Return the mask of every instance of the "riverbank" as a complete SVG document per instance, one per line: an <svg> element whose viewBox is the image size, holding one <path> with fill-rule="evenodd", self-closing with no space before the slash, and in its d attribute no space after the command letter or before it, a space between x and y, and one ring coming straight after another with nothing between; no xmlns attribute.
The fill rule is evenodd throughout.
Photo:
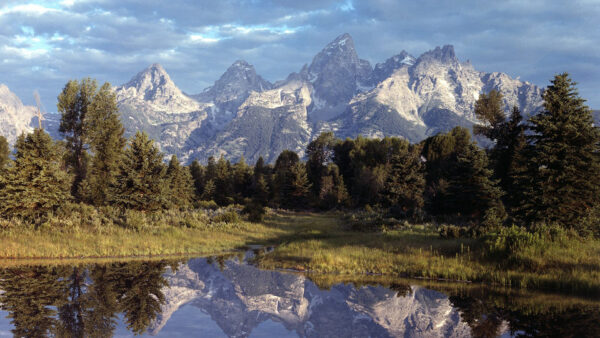
<svg viewBox="0 0 600 338"><path fill-rule="evenodd" d="M513 252L504 256L493 250L498 244L497 238L475 239L470 238L442 239L432 225L402 225L391 230L372 232L349 231L343 215L332 213L301 213L271 212L262 223L252 223L223 214L204 219L198 212L183 213L170 213L134 220L139 214L124 222L125 226L108 226L98 223L85 227L86 220L82 218L73 225L29 230L13 226L0 232L0 265L3 259L115 257L178 255L212 255L239 250L250 245L277 246L272 252L257 257L256 264L265 269L292 269L300 271L344 275L369 274L479 282L523 288L558 290L581 294L600 295L600 241L563 236L554 240L540 240L521 246Z"/></svg>

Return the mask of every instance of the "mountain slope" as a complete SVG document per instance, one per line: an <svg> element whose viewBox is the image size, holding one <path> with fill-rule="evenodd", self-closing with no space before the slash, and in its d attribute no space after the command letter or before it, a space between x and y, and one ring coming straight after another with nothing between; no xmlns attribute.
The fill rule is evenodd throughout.
<svg viewBox="0 0 600 338"><path fill-rule="evenodd" d="M165 275L169 286L163 289L165 300L162 311L148 329L152 335L158 334L177 310L182 306L188 304L199 308L207 313L228 337L248 337L257 326L268 320L281 323L287 330L292 331L303 337L326 337L333 333L341 337L396 337L400 336L421 337L457 337L470 336L471 332L467 324L461 320L459 312L454 308L445 294L415 286L410 287L407 294L376 286L355 287L351 285L337 285L328 290L322 290L304 276L273 271L264 271L234 260L226 261L222 267L205 259L192 259L186 264L181 264L176 270Z"/></svg>
<svg viewBox="0 0 600 338"><path fill-rule="evenodd" d="M36 112L36 108L29 106L25 106L17 96L9 90L9 88L5 84L0 84L0 135L4 136L11 145L15 142L18 136L23 132L29 132L33 130L33 126L37 126L38 122L35 114Z"/></svg>

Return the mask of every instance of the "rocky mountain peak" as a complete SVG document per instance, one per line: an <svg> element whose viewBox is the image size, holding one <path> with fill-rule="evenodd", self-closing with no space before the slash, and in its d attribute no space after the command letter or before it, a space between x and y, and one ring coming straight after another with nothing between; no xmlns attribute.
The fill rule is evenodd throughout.
<svg viewBox="0 0 600 338"><path fill-rule="evenodd" d="M458 63L458 59L455 54L453 45L444 45L442 48L438 46L434 49L424 53L419 57L418 61L425 61L434 60L438 62L446 64L453 63Z"/></svg>
<svg viewBox="0 0 600 338"><path fill-rule="evenodd" d="M9 144L13 144L18 136L22 132L28 132L32 130L32 122L35 122L34 126L37 125L37 120L33 121L36 109L30 106L24 106L19 98L4 84L0 84L0 135L3 135L8 140Z"/></svg>
<svg viewBox="0 0 600 338"><path fill-rule="evenodd" d="M182 94L173 82L164 68L159 63L154 63L134 76L130 81L122 87L126 89L135 89L137 96L141 96L145 100L153 100L160 96L178 94Z"/></svg>
<svg viewBox="0 0 600 338"><path fill-rule="evenodd" d="M207 88L200 94L193 96L198 100L202 102L212 102L217 105L218 109L226 113L228 116L221 116L226 119L222 122L226 122L233 116L237 109L249 96L251 92L260 92L271 89L274 86L257 74L254 66L243 60L236 60L212 86Z"/></svg>
<svg viewBox="0 0 600 338"><path fill-rule="evenodd" d="M415 63L416 59L411 55L407 52L403 50L398 54L389 58L383 63L377 63L374 68L372 76L372 83L378 83L391 76L394 71L402 67L410 67Z"/></svg>
<svg viewBox="0 0 600 338"><path fill-rule="evenodd" d="M343 106L362 88L368 85L372 71L372 67L368 61L359 58L355 49L353 39L349 34L345 33L337 37L315 56L310 66L301 70L300 74L301 78L312 83L314 88L315 104L309 111L311 119L327 120L341 113Z"/></svg>

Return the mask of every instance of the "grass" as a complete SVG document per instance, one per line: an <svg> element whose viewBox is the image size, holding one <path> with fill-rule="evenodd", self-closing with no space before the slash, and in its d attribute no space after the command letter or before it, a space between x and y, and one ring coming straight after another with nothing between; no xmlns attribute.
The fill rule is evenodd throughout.
<svg viewBox="0 0 600 338"><path fill-rule="evenodd" d="M556 241L543 241L521 248L507 257L490 254L493 238L487 241L466 238L454 239L444 239L440 237L434 227L425 225L407 226L400 229L381 232L346 232L339 216L331 214L297 215L285 218L280 216L269 219L265 225L272 227L281 227L283 223L295 224L299 231L295 238L289 238L273 252L258 258L258 265L267 269L284 268L317 273L352 274L372 274L478 282L522 288L563 290L574 293L600 295L600 241L566 237Z"/></svg>
<svg viewBox="0 0 600 338"><path fill-rule="evenodd" d="M216 220L228 219L217 212L211 216L202 211L179 212L166 212L150 215L139 213L105 217L96 211L78 207L63 216L57 215L34 230L22 224L0 222L0 265L3 259L161 256L168 255L212 255L237 250L252 244L277 246L272 252L257 257L256 264L265 269L294 269L299 271L340 275L362 275L379 274L388 276L477 282L521 288L561 290L581 294L600 296L600 241L562 235L556 240L537 240L520 246L509 254L503 254L497 238L492 236L486 240L465 238L443 239L432 225L405 225L389 230L370 232L348 231L347 220L339 213L305 213L271 212L263 223L257 224L238 219L234 224Z"/></svg>

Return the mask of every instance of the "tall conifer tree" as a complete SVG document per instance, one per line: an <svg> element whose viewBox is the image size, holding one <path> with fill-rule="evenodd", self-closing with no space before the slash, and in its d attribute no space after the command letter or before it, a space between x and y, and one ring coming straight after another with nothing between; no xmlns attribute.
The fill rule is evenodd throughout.
<svg viewBox="0 0 600 338"><path fill-rule="evenodd" d="M168 166L166 174L166 178L169 190L168 192L170 205L171 207L183 209L190 206L194 195L194 184L189 169L180 165L176 155L172 155L171 159Z"/></svg>
<svg viewBox="0 0 600 338"><path fill-rule="evenodd" d="M8 168L6 175L6 183L0 192L0 212L4 215L28 217L39 217L56 210L62 204L70 200L69 187L70 179L66 172L62 170L60 158L61 153L59 148L47 133L40 129L35 129L33 133L19 136L15 145L15 160L13 165Z"/></svg>
<svg viewBox="0 0 600 338"><path fill-rule="evenodd" d="M111 203L124 208L145 211L154 211L165 207L168 203L166 194L167 188L165 181L165 167L162 162L162 155L151 139L149 139L147 134L143 132L137 132L130 142L129 146L124 152L115 180L115 182L111 189Z"/></svg>
<svg viewBox="0 0 600 338"><path fill-rule="evenodd" d="M59 132L65 137L67 149L66 163L74 175L71 191L75 197L79 198L79 188L80 184L86 177L88 157L86 150L86 139L85 134L84 121L97 90L97 81L87 78L79 82L76 80L72 80L67 83L58 97L57 110L62 114L59 128Z"/></svg>
<svg viewBox="0 0 600 338"><path fill-rule="evenodd" d="M534 221L557 222L566 227L576 226L578 219L586 215L594 208L598 206L600 195L600 129L594 125L590 109L584 104L585 100L579 97L575 84L566 72L555 76L543 94L544 110L530 119L530 129L532 133L528 137L532 149L529 153L530 165L530 184L527 193L527 201L522 211L527 220Z"/></svg>
<svg viewBox="0 0 600 338"><path fill-rule="evenodd" d="M85 188L82 193L86 195L88 202L98 205L105 205L110 199L110 185L113 184L126 140L123 136L124 129L119 118L119 114L116 101L116 97L109 83L105 83L95 96L89 107L85 117L83 126L87 141L93 154L87 175L83 185Z"/></svg>

